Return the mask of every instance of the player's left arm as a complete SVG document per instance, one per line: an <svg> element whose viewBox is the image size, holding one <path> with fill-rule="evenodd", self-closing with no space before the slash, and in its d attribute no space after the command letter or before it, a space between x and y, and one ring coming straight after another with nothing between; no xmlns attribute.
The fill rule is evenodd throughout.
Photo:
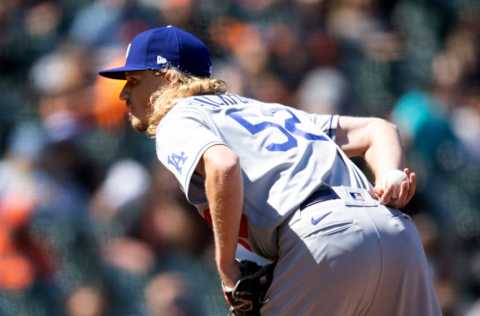
<svg viewBox="0 0 480 316"><path fill-rule="evenodd" d="M205 179L205 188L211 216L215 248L215 260L221 279L225 286L229 287L233 287L240 276L240 271L235 261L235 255L237 246L240 224L243 207L243 181L241 176L239 159L237 155L225 145L215 145L208 148L204 153L196 169Z"/></svg>
<svg viewBox="0 0 480 316"><path fill-rule="evenodd" d="M374 173L375 179L375 187L374 192L382 203L399 208L404 207L411 199L415 193L416 185L416 174L404 167L404 155L397 127L393 124L381 118L340 116L338 122L335 141L349 157L362 156ZM387 185L383 179L388 172L397 169L404 170L408 177L398 185Z"/></svg>

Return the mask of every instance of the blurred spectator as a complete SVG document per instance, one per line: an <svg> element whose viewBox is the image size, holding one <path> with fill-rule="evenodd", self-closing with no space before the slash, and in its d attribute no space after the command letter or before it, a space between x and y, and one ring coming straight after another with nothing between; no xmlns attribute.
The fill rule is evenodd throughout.
<svg viewBox="0 0 480 316"><path fill-rule="evenodd" d="M196 292L189 286L188 282L181 274L165 272L154 276L145 289L145 297L147 313L148 316L161 316L165 315L178 316L189 316L204 315L197 301L197 297Z"/></svg>
<svg viewBox="0 0 480 316"><path fill-rule="evenodd" d="M103 182L95 193L91 200L92 203L90 207L93 217L100 222L108 222L113 220L116 215L117 218L122 216L118 213L133 207L140 202L147 192L150 180L149 172L140 164L133 160L123 160L115 163L110 167Z"/></svg>
<svg viewBox="0 0 480 316"><path fill-rule="evenodd" d="M87 46L110 46L123 45L129 42L134 35L146 29L149 25L155 21L155 12L151 12L144 7L139 5L135 2L124 0L101 0L97 1L91 1L76 14L70 29L70 36L74 41Z"/></svg>
<svg viewBox="0 0 480 316"><path fill-rule="evenodd" d="M353 114L364 115L374 115L387 116L393 97L393 86L392 77L396 73L391 64L399 61L403 55L403 44L398 33L384 17L380 8L379 1L371 0L343 0L334 2L326 17L326 25L328 32L338 39L343 57L340 63L346 74L350 78L353 97L356 101L351 110Z"/></svg>
<svg viewBox="0 0 480 316"><path fill-rule="evenodd" d="M126 113L126 106L118 97L125 82L118 80L113 81L99 76L98 77L95 82L94 90L93 113L95 120L100 128L111 129L122 128L124 125L124 117ZM121 64L121 59L117 57L116 61L107 65L112 67Z"/></svg>
<svg viewBox="0 0 480 316"><path fill-rule="evenodd" d="M458 160L465 158L461 153L462 148L459 145L458 141L454 134L449 121L448 113L436 99L427 93L419 91L413 91L400 98L394 109L392 116L395 121L408 138L408 141L416 152L420 155L427 169L424 171L434 173L454 171L462 162ZM442 157L451 157L455 160L446 160Z"/></svg>
<svg viewBox="0 0 480 316"><path fill-rule="evenodd" d="M84 286L75 289L69 296L66 301L66 315L71 316L100 316L107 315L106 308L107 304L106 300L101 291L97 288L88 286Z"/></svg>
<svg viewBox="0 0 480 316"><path fill-rule="evenodd" d="M344 111L343 107L346 100L347 92L347 82L341 73L334 68L318 68L308 73L307 72L305 79L300 86L298 90L298 101L299 107L308 112L328 114L329 113L341 113Z"/></svg>
<svg viewBox="0 0 480 316"><path fill-rule="evenodd" d="M172 175L162 166L159 163L155 165L154 181L144 210L135 229L136 234L151 245L158 255L162 256L166 252L179 252L191 256L195 256L202 255L211 241L211 235L207 226L195 209L186 202Z"/></svg>
<svg viewBox="0 0 480 316"><path fill-rule="evenodd" d="M84 67L84 63L88 61L88 55L78 47L68 45L59 48L56 52L42 57L33 66L31 72L31 81L36 91L40 96L38 103L39 109L39 113L48 134L48 138L54 141L60 141L74 137L83 132L88 126L88 116L91 111L90 96L91 92L89 88L88 74L88 68Z"/></svg>
<svg viewBox="0 0 480 316"><path fill-rule="evenodd" d="M103 254L104 259L109 265L128 272L134 274L144 275L150 272L153 267L154 261L154 256L152 250L145 243L129 238L117 238L107 242L104 247Z"/></svg>
<svg viewBox="0 0 480 316"><path fill-rule="evenodd" d="M480 84L476 84L466 88L462 97L462 104L457 107L453 110L453 119L452 117L454 131L464 145L470 156L476 161L480 161L480 146L478 146L478 141L480 138Z"/></svg>

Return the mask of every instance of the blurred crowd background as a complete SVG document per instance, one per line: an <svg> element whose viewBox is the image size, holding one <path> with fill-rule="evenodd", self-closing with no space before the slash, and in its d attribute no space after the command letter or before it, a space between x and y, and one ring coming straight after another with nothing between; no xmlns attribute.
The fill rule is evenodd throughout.
<svg viewBox="0 0 480 316"><path fill-rule="evenodd" d="M127 44L135 34L150 27L172 24L195 33L209 45L214 61L214 75L227 81L232 92L264 100L278 102L313 112L385 117L397 123L406 148L408 165L418 173L418 192L408 208L421 234L445 316L480 316L480 1L472 0L132 0L0 0L0 315L70 316L133 315L158 316L225 315L226 311L212 259L212 238L208 227L185 201L174 180L155 160L154 141L132 131L125 118L125 107L117 98L123 82L98 78L95 73L103 67L122 64Z"/></svg>

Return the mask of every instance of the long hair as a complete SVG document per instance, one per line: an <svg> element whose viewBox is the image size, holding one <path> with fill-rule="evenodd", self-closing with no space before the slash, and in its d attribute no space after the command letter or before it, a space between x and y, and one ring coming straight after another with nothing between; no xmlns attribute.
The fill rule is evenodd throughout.
<svg viewBox="0 0 480 316"><path fill-rule="evenodd" d="M211 94L224 94L227 90L226 84L223 80L212 78L202 78L187 74L182 72L177 69L172 67L159 72L170 83L154 92L150 98L151 110L151 114L148 121L148 126L145 132L151 137L155 137L156 129L161 120L175 105L177 100L183 98L196 95Z"/></svg>

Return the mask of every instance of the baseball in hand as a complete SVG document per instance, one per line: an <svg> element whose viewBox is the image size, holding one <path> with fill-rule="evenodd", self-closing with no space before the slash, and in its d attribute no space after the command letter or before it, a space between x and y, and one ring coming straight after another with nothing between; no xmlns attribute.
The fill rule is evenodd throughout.
<svg viewBox="0 0 480 316"><path fill-rule="evenodd" d="M385 184L388 186L393 186L400 185L402 181L404 181L407 177L406 173L404 171L396 169L397 170L392 170L387 172L385 176Z"/></svg>

